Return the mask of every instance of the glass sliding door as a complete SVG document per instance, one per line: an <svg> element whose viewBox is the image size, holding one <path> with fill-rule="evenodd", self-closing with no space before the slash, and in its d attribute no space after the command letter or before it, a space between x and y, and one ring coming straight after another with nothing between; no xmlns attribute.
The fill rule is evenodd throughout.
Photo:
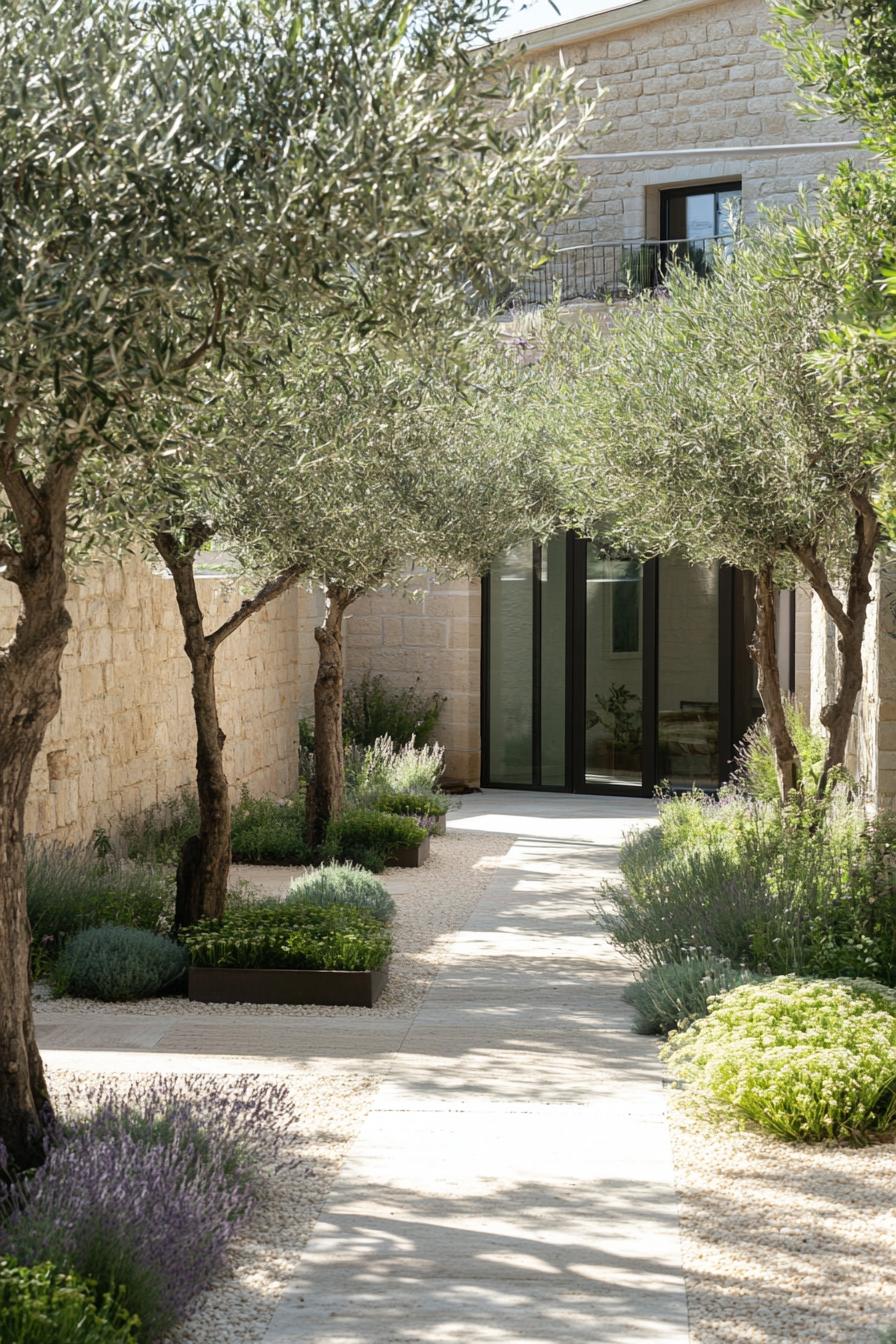
<svg viewBox="0 0 896 1344"><path fill-rule="evenodd" d="M487 777L495 783L511 787L567 789L567 738L570 726L567 699L567 609L570 595L567 556L570 542L565 533L556 535L544 546L527 543L506 554L492 567L486 584L485 636L484 737Z"/></svg>
<svg viewBox="0 0 896 1344"><path fill-rule="evenodd" d="M643 570L638 561L611 555L591 541L587 545L585 569L584 703L584 785L641 789L643 768Z"/></svg>
<svg viewBox="0 0 896 1344"><path fill-rule="evenodd" d="M672 554L658 561L657 716L657 771L660 782L667 782L673 788L716 788L720 782L719 732L720 728L719 665L719 567L693 566Z"/></svg>
<svg viewBox="0 0 896 1344"><path fill-rule="evenodd" d="M724 566L691 566L674 553L644 565L601 544L561 534L542 546L527 543L501 557L484 582L482 692L483 783L499 787L650 794L659 783L675 789L715 789L729 774L736 745L761 712L749 650L754 614L751 577ZM793 683L792 603L787 595L780 602L782 682Z"/></svg>
<svg viewBox="0 0 896 1344"><path fill-rule="evenodd" d="M539 583L538 601L540 652L538 667L538 691L540 758L537 762L539 777L538 781L542 787L564 788L566 784L567 699L566 692L567 556L568 544L566 534L559 534L537 550Z"/></svg>

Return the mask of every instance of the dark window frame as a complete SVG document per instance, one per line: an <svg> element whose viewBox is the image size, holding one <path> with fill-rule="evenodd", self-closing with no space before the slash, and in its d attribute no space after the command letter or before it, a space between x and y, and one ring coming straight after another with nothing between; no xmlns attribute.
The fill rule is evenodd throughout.
<svg viewBox="0 0 896 1344"><path fill-rule="evenodd" d="M718 236L718 225L719 195L736 192L742 196L742 178L717 182L711 181L685 187L661 188L660 193L660 242L683 241L671 235L668 227L669 207L671 202L685 199L692 196L715 194L716 200L714 208L715 228L714 236Z"/></svg>

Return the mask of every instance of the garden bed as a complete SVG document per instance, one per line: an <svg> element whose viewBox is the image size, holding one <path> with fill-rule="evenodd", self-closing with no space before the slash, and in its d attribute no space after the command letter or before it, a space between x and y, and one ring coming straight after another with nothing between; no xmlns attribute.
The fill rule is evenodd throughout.
<svg viewBox="0 0 896 1344"><path fill-rule="evenodd" d="M387 982L387 968L364 971L191 967L188 973L188 994L191 1001L229 1004L233 1003L372 1007L382 994Z"/></svg>
<svg viewBox="0 0 896 1344"><path fill-rule="evenodd" d="M391 858L391 866L399 868L415 868L423 866L428 860L430 856L430 836L427 836L419 845L402 847L394 851Z"/></svg>

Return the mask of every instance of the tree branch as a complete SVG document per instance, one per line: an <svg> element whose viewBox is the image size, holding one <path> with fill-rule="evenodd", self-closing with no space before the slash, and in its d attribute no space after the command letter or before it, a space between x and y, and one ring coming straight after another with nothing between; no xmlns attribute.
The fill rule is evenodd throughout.
<svg viewBox="0 0 896 1344"><path fill-rule="evenodd" d="M818 596L824 608L833 621L841 635L849 637L852 627L852 620L831 586L824 565L819 559L813 546L791 545L790 550L803 565L809 577L811 587Z"/></svg>
<svg viewBox="0 0 896 1344"><path fill-rule="evenodd" d="M211 281L212 291L215 297L215 303L211 321L207 326L205 336L198 346L178 363L177 368L178 372L185 372L194 367L202 361L214 343L217 335L223 308L224 288L222 281Z"/></svg>
<svg viewBox="0 0 896 1344"><path fill-rule="evenodd" d="M250 599L245 600L235 612L215 630L206 636L207 644L212 652L248 619L293 585L303 576L303 566L295 565L285 569L273 579L268 582Z"/></svg>

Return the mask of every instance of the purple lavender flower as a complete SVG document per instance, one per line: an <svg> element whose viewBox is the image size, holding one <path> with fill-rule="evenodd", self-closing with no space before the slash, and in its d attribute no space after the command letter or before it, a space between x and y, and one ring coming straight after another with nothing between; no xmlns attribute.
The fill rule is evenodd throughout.
<svg viewBox="0 0 896 1344"><path fill-rule="evenodd" d="M74 1094L61 1116L44 1165L11 1188L0 1233L0 1251L28 1265L49 1261L95 1280L101 1292L122 1289L126 1306L141 1318L143 1341L157 1340L183 1316L195 1296L207 1286L222 1263L227 1244L252 1209L260 1189L263 1167L276 1153L277 1140L291 1114L285 1085L241 1077L239 1092L217 1078L204 1077L184 1079L160 1076L135 1080L120 1093L105 1083L90 1097L86 1089Z"/></svg>

